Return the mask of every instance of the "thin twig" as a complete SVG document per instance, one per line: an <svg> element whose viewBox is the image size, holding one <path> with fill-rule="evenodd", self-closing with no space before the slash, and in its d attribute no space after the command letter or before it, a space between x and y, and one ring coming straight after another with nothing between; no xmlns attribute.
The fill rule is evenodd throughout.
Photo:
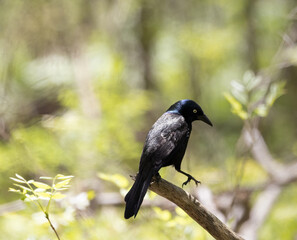
<svg viewBox="0 0 297 240"><path fill-rule="evenodd" d="M49 223L51 227L55 233L58 239L59 240L60 240L60 238L55 228L51 222L49 216L49 214L45 213L45 216Z"/></svg>

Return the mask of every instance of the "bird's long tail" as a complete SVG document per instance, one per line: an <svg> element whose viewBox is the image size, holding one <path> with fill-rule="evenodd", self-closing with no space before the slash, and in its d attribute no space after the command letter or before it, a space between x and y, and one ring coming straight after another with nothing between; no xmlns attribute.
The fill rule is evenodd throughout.
<svg viewBox="0 0 297 240"><path fill-rule="evenodd" d="M151 171L145 176L142 175L144 174L138 174L134 183L132 187L125 197L126 206L125 211L124 217L127 219L133 216L133 214L135 218L143 201L145 195L150 184L151 180L153 176L153 172Z"/></svg>

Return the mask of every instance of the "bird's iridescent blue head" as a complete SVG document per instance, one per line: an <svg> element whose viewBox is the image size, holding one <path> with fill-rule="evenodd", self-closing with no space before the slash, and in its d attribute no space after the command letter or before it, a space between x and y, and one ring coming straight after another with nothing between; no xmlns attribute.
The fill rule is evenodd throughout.
<svg viewBox="0 0 297 240"><path fill-rule="evenodd" d="M194 101L193 100L183 99L185 100L181 100L173 104L167 111L168 112L170 112L180 114L184 117L187 122L190 123L196 120L200 120L206 123L211 126L213 126L211 122L208 118L204 113L200 106Z"/></svg>

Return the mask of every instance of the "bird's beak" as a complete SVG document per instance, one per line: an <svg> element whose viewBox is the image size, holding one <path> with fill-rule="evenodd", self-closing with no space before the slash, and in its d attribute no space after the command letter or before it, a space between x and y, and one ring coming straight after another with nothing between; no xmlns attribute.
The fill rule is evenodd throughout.
<svg viewBox="0 0 297 240"><path fill-rule="evenodd" d="M200 120L211 126L213 126L213 125L206 115L204 114L205 115L198 116L198 120Z"/></svg>

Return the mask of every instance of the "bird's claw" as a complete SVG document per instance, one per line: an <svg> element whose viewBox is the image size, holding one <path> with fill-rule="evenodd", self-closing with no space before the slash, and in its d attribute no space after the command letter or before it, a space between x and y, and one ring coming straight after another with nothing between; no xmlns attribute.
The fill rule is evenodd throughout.
<svg viewBox="0 0 297 240"><path fill-rule="evenodd" d="M192 180L195 182L196 186L201 183L201 182L192 177L188 177L187 181L185 181L182 185L182 189L183 187L184 186L186 185Z"/></svg>
<svg viewBox="0 0 297 240"><path fill-rule="evenodd" d="M154 175L152 179L152 182L151 183L157 182L158 183L161 179L161 177L159 173L158 173Z"/></svg>
<svg viewBox="0 0 297 240"><path fill-rule="evenodd" d="M161 180L161 176L158 172L155 176L156 181L159 182Z"/></svg>

